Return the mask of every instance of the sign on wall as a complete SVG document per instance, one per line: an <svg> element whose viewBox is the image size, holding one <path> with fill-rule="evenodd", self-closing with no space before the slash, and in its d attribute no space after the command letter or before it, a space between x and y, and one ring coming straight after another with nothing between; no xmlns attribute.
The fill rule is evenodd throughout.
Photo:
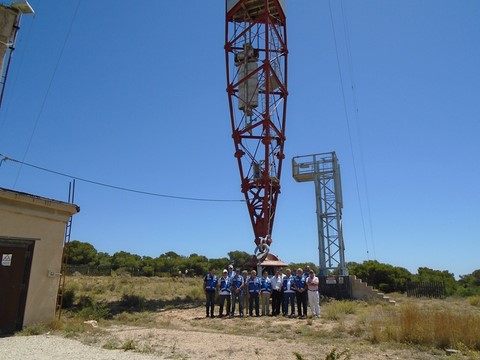
<svg viewBox="0 0 480 360"><path fill-rule="evenodd" d="M12 254L2 254L2 258L1 263L2 266L11 266L12 256Z"/></svg>

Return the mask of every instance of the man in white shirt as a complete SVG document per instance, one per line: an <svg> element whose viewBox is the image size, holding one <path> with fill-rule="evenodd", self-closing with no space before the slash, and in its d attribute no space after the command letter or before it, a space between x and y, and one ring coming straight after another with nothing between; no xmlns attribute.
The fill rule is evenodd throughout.
<svg viewBox="0 0 480 360"><path fill-rule="evenodd" d="M272 290L272 315L277 317L280 313L280 307L282 303L283 299L282 297L283 277L280 270L281 269L277 269L275 273L275 276L271 278Z"/></svg>
<svg viewBox="0 0 480 360"><path fill-rule="evenodd" d="M310 270L306 281L308 292L308 300L312 315L316 317L320 317L319 294L318 289L319 279L315 275L313 270Z"/></svg>

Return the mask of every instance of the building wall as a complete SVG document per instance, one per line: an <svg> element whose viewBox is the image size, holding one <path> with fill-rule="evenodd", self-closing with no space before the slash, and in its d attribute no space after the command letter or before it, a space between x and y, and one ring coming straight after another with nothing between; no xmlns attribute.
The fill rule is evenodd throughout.
<svg viewBox="0 0 480 360"><path fill-rule="evenodd" d="M28 287L23 326L27 326L37 323L44 323L49 322L55 317L56 299L58 289L65 232L65 227L71 215L75 214L79 209L76 205L60 202L31 195L0 189L0 237L4 239L12 238L34 240L35 244L32 259L32 264ZM49 276L50 270L58 275Z"/></svg>

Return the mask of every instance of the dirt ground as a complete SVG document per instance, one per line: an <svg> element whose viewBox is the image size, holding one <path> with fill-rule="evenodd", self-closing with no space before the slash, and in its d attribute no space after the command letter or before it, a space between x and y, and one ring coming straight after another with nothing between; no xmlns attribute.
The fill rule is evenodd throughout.
<svg viewBox="0 0 480 360"><path fill-rule="evenodd" d="M381 359L418 359L424 360L446 358L453 359L471 359L460 354L449 356L442 350L424 350L396 344L385 344L373 345L369 342L339 334L338 339L332 338L331 332L336 331L337 323L320 319L308 320L290 319L281 317L215 318L205 318L203 308L165 311L153 314L157 326L139 327L127 325L106 327L95 339L90 339L90 345L105 348L118 348L122 345L130 345L132 351L148 354L156 358L175 359L224 359L237 360L254 359L285 360L289 359L322 360L335 349L337 356L328 359L376 360ZM330 334L323 338L308 336L314 330L318 333ZM341 325L348 331L348 322ZM286 336L284 332L291 332L291 336ZM346 355L338 356L344 350Z"/></svg>
<svg viewBox="0 0 480 360"><path fill-rule="evenodd" d="M479 359L478 353L452 354L448 355L444 349L426 349L394 343L385 343L373 344L364 337L355 335L355 320L332 321L323 318L310 320L291 319L282 317L213 318L205 318L203 306L189 309L176 309L154 312L144 313L137 318L130 316L123 321L92 323L79 323L85 330L54 332L48 334L32 336L14 336L0 339L0 359L19 360L82 360L86 359L107 360L197 359L242 360L248 359L263 360L363 360L406 359L410 360L457 359Z"/></svg>

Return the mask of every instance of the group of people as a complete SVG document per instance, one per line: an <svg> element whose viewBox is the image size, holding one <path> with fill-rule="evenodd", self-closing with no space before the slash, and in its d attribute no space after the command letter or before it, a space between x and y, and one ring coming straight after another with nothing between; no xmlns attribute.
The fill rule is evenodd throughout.
<svg viewBox="0 0 480 360"><path fill-rule="evenodd" d="M310 307L311 317L319 317L320 313L318 288L319 280L312 270L307 266L305 270L297 269L293 275L291 269L287 268L284 275L282 268L277 269L271 278L265 270L260 278L255 270L251 270L250 275L247 270L233 269L233 265L229 265L228 269L224 269L221 276L216 275L215 269L211 268L204 278L204 289L206 297L206 317L213 317L217 294L219 298L219 308L218 317L234 317L238 305L238 312L240 317L248 316L277 316L281 315L293 318L305 319L307 315L307 308Z"/></svg>

